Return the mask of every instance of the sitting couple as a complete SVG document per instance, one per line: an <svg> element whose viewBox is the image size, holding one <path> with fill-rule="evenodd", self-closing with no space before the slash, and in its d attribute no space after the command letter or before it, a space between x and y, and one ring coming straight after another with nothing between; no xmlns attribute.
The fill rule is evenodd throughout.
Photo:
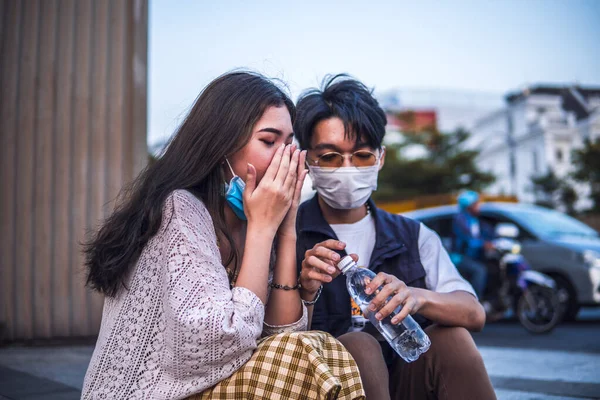
<svg viewBox="0 0 600 400"><path fill-rule="evenodd" d="M280 88L259 74L236 71L217 78L204 89L162 155L123 192L115 209L85 247L88 285L106 295L101 330L84 382L82 398L231 399L494 399L495 395L480 355L468 331L482 330L486 317L471 286L460 277L436 234L420 223L378 209L370 198L385 160L384 139L386 116L369 90L359 82L342 75L327 80L321 90L310 90L301 95L296 106ZM384 342L377 340L373 326L361 322L335 264L347 253L379 275L369 285L383 288L370 305L382 318L402 304L402 317L412 313L431 338L431 348L414 363L407 364ZM300 206L300 192L308 172L318 194Z"/></svg>

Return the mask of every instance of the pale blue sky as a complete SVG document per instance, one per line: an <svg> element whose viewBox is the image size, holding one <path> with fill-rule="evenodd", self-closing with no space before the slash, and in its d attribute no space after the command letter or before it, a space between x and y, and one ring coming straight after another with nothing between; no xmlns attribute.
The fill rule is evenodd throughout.
<svg viewBox="0 0 600 400"><path fill-rule="evenodd" d="M288 82L294 100L303 89L317 85L326 73L348 72L378 90L407 87L467 89L501 94L529 83L557 83L576 82L600 86L600 0L504 0L336 1L245 1L150 0L149 83L149 144L171 135L202 88L218 75L235 68L248 67Z"/></svg>

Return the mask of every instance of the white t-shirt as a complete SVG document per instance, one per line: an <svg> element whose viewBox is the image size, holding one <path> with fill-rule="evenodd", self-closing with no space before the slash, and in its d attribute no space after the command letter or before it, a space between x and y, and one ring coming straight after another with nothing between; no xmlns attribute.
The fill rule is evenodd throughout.
<svg viewBox="0 0 600 400"><path fill-rule="evenodd" d="M346 250L348 254L357 254L359 258L358 265L362 267L368 267L370 260L376 241L376 225L373 217L370 213L359 221L351 224L334 224L330 225L339 240L346 243Z"/></svg>
<svg viewBox="0 0 600 400"><path fill-rule="evenodd" d="M376 241L376 229L374 217L370 213L359 221L351 224L330 224L338 239L346 244L346 251L350 254L357 254L359 258L358 263L360 267L368 268L370 260ZM349 332L362 330L368 321L363 315L358 305L351 299L351 308L352 322Z"/></svg>
<svg viewBox="0 0 600 400"><path fill-rule="evenodd" d="M460 274L452 262L439 237L436 233L421 223L418 241L420 260L426 273L425 280L425 286L429 290L441 293L447 293L460 290L476 295L473 288ZM355 223L349 224L332 224L331 226L338 239L346 244L346 250L349 254L354 253L359 256L358 266L368 267L376 240L376 231L375 220L369 213L366 217ZM358 307L353 301L351 305L352 313L352 324L350 331L362 330L367 321L362 315Z"/></svg>

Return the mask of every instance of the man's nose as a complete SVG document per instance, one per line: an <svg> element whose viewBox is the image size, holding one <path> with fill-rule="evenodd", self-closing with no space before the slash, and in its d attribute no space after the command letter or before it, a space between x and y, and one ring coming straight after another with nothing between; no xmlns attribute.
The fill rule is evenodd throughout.
<svg viewBox="0 0 600 400"><path fill-rule="evenodd" d="M342 167L349 167L353 166L351 159L352 158L351 155L346 154L345 156L344 154L344 161Z"/></svg>

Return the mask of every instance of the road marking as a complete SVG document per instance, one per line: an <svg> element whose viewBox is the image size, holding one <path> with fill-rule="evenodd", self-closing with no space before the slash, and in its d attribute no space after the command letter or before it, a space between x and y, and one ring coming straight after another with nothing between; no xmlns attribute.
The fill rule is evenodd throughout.
<svg viewBox="0 0 600 400"><path fill-rule="evenodd" d="M483 357L489 375L499 377L515 377L527 379L555 381L560 381L580 383L600 383L600 354L546 350L539 350L504 348L481 346L479 349Z"/></svg>
<svg viewBox="0 0 600 400"><path fill-rule="evenodd" d="M578 397L572 397L556 396L537 393L521 391L498 389L496 393L498 400L581 400L586 398Z"/></svg>

